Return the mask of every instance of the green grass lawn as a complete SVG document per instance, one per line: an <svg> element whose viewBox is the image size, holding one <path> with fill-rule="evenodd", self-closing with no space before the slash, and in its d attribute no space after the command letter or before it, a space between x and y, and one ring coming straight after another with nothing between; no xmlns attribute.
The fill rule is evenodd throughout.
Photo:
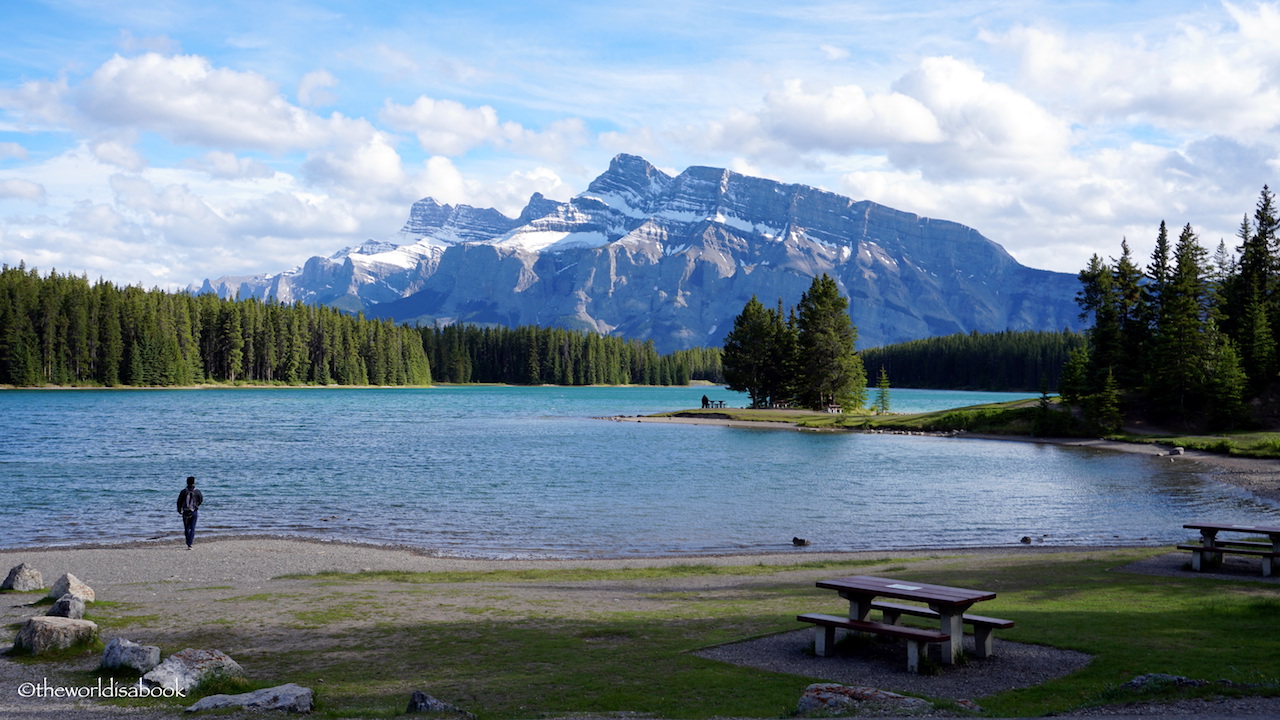
<svg viewBox="0 0 1280 720"><path fill-rule="evenodd" d="M696 657L689 650L799 628L795 614L812 611L840 612L843 601L813 585L814 579L866 572L904 579L994 590L999 598L982 604L981 613L1016 620L1017 628L997 633L996 652L1002 639L1089 652L1095 660L1078 673L1034 687L976 699L992 716L1035 716L1092 703L1135 699L1115 689L1138 674L1161 673L1265 685L1253 692L1276 695L1280 638L1275 630L1280 611L1280 586L1246 580L1159 577L1116 571L1132 561L1169 550L1136 549L1016 555L1011 558L963 556L942 559L812 563L795 566L682 566L665 569L426 574L399 573L331 574L311 577L318 598L360 597L369 609L362 622L351 602L335 602L333 613L310 606L305 629L323 647L260 646L240 651L234 626L211 624L206 647L221 647L250 668L254 687L293 682L315 689L319 717L392 717L402 712L413 689L420 689L490 720L574 713L634 712L664 718L787 717L805 686L817 679L754 670ZM398 603L459 603L471 599L465 615L438 622L402 623L388 609ZM574 591L590 581L653 603L620 611L606 601L584 606ZM524 605L510 600L525 583L564 591ZM383 606L368 591L380 586Z"/></svg>

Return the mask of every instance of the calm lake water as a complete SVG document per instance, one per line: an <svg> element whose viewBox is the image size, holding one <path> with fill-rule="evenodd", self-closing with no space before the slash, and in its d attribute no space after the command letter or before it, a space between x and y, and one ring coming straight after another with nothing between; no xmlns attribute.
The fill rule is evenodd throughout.
<svg viewBox="0 0 1280 720"><path fill-rule="evenodd" d="M1214 481L1189 466L1134 455L1006 441L731 428L606 421L598 417L644 414L696 406L702 394L740 406L746 397L718 388L577 388L445 387L425 389L273 389L0 391L0 506L6 510L0 546L128 541L181 535L174 501L187 475L196 474L207 500L201 511L201 532L273 534L408 545L460 556L613 556L786 550L796 535L812 540L810 551L1016 544L1025 534L1056 545L1170 543L1187 537L1186 520L1280 523L1280 508ZM899 390L892 394L895 411L935 410L1026 395Z"/></svg>

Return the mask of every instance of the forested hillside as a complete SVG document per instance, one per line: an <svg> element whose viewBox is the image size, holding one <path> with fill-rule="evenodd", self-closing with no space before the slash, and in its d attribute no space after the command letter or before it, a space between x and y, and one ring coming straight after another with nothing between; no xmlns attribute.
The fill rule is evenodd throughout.
<svg viewBox="0 0 1280 720"><path fill-rule="evenodd" d="M252 299L231 301L210 294L168 293L55 273L43 277L35 270L4 265L0 272L0 384L23 386L181 386L208 383L252 383L340 385L430 385L434 366L437 381L525 384L688 384L691 378L720 381L720 350L701 348L660 357L652 344L559 329L460 326L412 328L345 314L333 308Z"/></svg>
<svg viewBox="0 0 1280 720"><path fill-rule="evenodd" d="M91 285L87 278L51 273L45 278L21 265L16 268L5 266L0 271L0 383L15 385L183 386L208 382L238 382L298 384L384 385L431 384L431 371L416 330L345 315L333 308L263 302L222 300L212 295L195 295L117 286L101 280Z"/></svg>
<svg viewBox="0 0 1280 720"><path fill-rule="evenodd" d="M583 385L596 384L685 385L692 379L721 383L721 351L717 348L696 348L659 356L652 341L642 342L559 328L541 328L526 326L515 328L450 325L445 327L423 327L420 332L438 382Z"/></svg>
<svg viewBox="0 0 1280 720"><path fill-rule="evenodd" d="M955 389L1002 391L1039 391L1043 381L1051 391L1058 387L1063 367L1072 350L1084 347L1086 340L1083 334L1065 330L1056 332L1012 331L986 334L964 333L912 341L863 351L861 356L869 374L876 377L883 366L892 386L907 388Z"/></svg>

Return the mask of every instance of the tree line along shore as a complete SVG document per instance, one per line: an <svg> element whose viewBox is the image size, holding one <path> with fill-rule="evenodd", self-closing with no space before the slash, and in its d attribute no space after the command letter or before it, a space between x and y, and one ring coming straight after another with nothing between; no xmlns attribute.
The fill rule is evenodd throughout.
<svg viewBox="0 0 1280 720"><path fill-rule="evenodd" d="M428 385L432 382L579 385L687 385L692 381L723 382L722 349L708 346L659 355L653 343L564 328L449 326L410 327L352 315L327 307L150 290L53 272L42 274L22 264L0 268L0 385L23 387L182 387L212 384L283 385ZM896 387L955 389L1035 390L1045 371L1052 377L1072 345L1084 342L1079 334L1064 332L965 333L861 351L869 368L887 367Z"/></svg>
<svg viewBox="0 0 1280 720"><path fill-rule="evenodd" d="M332 307L249 299L226 300L211 294L172 293L51 272L45 275L22 265L0 269L0 384L16 386L180 387L207 384L390 386L451 383L688 385L691 380L720 381L719 348L699 348L660 356L652 343L557 328L449 326L412 327L345 313Z"/></svg>

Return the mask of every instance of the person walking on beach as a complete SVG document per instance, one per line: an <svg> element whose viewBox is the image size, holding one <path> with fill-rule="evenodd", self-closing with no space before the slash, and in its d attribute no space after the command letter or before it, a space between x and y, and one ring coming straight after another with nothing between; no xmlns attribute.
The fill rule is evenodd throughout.
<svg viewBox="0 0 1280 720"><path fill-rule="evenodd" d="M201 491L195 487L196 480L194 476L188 476L187 485L180 493L177 500L177 509L183 519L185 540L188 550L192 548L198 516L198 510L203 501L203 497Z"/></svg>

